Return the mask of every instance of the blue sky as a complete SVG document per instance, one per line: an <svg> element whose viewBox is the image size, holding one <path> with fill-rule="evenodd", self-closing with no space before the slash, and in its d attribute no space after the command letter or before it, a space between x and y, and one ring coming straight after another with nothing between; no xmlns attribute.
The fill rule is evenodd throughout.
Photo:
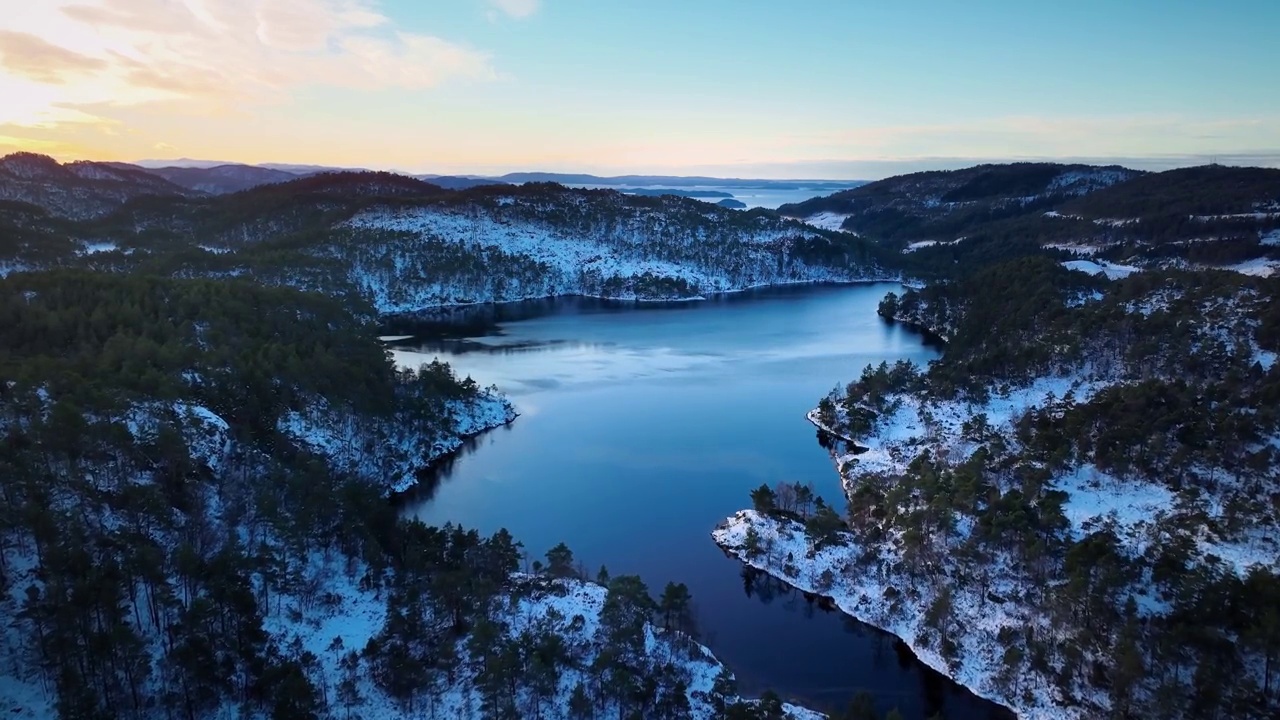
<svg viewBox="0 0 1280 720"><path fill-rule="evenodd" d="M1280 157L1280 94L1274 74L1280 67L1280 2L1261 2L904 2L720 0L183 0L175 11L162 0L56 0L47 7L22 10L0 25L0 89L20 100L7 118L0 110L0 148L25 146L63 156L204 157L252 162L311 162L445 172L496 172L519 169L607 172L662 172L791 177L875 177L921 167L951 167L982 159L1069 158L1158 167L1205 160L1275 165Z"/></svg>

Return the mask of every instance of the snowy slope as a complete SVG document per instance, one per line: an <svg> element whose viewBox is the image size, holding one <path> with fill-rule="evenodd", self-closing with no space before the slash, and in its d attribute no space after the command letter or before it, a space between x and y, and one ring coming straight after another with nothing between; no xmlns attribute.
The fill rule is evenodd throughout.
<svg viewBox="0 0 1280 720"><path fill-rule="evenodd" d="M1102 260L1075 260L1071 261L1065 261L1061 264L1068 269L1095 275L1104 275L1109 279L1120 279L1140 270L1136 267L1121 265Z"/></svg>
<svg viewBox="0 0 1280 720"><path fill-rule="evenodd" d="M374 481L392 492L403 492L417 483L416 474L425 466L460 447L465 439L513 421L518 415L506 398L492 391L481 389L474 398L448 401L445 411L452 417L453 430L430 433L406 420L377 425L341 419L323 399L310 403L305 412L291 411L282 415L278 425L279 430L323 457L334 466Z"/></svg>
<svg viewBox="0 0 1280 720"><path fill-rule="evenodd" d="M376 589L362 589L360 581L364 568L346 569L317 555L308 569L309 586L323 587L330 595L323 607L292 596L283 599L283 611L271 615L266 628L287 647L300 645L320 659L327 697L337 697L337 686L343 675L340 659L350 651L360 651L381 629L386 618L386 601ZM554 697L542 707L543 718L569 718L568 701L575 685L590 682L587 669L603 644L599 631L607 589L599 584L573 579L556 579L516 574L512 592L497 602L497 618L506 637L514 638L527 629L554 627L567 646L581 653L577 667L563 670ZM387 696L361 667L358 677L360 694L365 700L358 708L359 716L391 720L424 717L455 718L482 718L482 702L473 663L462 662L452 683L425 693L427 708L410 712ZM710 720L714 716L706 698L723 667L708 648L650 624L646 628L645 653L654 660L674 660L685 676L693 719ZM786 707L796 720L821 720L825 715L794 706ZM457 644L458 658L469 659L466 642ZM608 708L597 716L603 720L617 716Z"/></svg>
<svg viewBox="0 0 1280 720"><path fill-rule="evenodd" d="M955 666L940 654L923 619L935 593L926 587L918 596L903 591L922 588L898 570L894 553L883 548L859 546L847 535L842 545L829 545L812 554L809 542L799 522L777 520L746 509L729 518L711 534L717 544L744 562L804 591L832 598L843 612L900 637L920 660L981 696L1013 708L1023 720L1087 720L1096 716L1083 708L1059 708L1050 683L1041 678L1029 677L1022 679L1027 692L1015 695L999 685L1002 649L997 637L1003 627L1045 629L1044 620L1014 604L985 602L979 587L940 573L936 577L939 583L950 583L956 618L966 629L959 640L961 659ZM761 552L752 556L745 547L749 529L759 537ZM868 572L855 561L871 552L878 558L874 565L879 571ZM1003 589L998 582L991 587L997 592Z"/></svg>
<svg viewBox="0 0 1280 720"><path fill-rule="evenodd" d="M805 261L800 246L829 247L831 239L802 224L765 217L725 223L718 208L690 217L687 208L625 208L610 216L598 207L582 205L572 221L560 217L561 209L529 203L525 198L506 197L491 205L371 210L358 215L346 224L360 239L333 249L331 255L349 264L352 281L383 312L404 312L442 305L515 300L569 294L651 300L692 298L760 286L804 282L844 282L885 278L887 273L840 258L828 263ZM559 198L567 214L576 207L570 198Z"/></svg>

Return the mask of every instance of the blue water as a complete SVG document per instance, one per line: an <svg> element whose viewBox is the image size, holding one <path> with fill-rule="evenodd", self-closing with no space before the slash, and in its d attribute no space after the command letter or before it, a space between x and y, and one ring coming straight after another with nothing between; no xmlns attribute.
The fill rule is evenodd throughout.
<svg viewBox="0 0 1280 720"><path fill-rule="evenodd" d="M1006 717L997 707L980 700L914 661L892 638L818 606L766 577L752 577L714 545L709 533L720 520L748 505L751 488L784 480L811 483L820 495L844 507L833 462L804 416L823 394L855 377L866 364L907 358L923 364L937 355L915 333L877 318L876 305L893 284L765 290L702 302L654 305L569 299L503 307L500 312L515 317L464 341L406 341L396 345L399 362L413 364L440 357L485 385L495 384L512 398L522 416L510 426L481 436L406 500L405 511L431 524L454 522L489 533L505 526L535 557L564 540L593 572L603 563L611 573L639 573L656 595L667 581L685 582L693 595L704 640L736 673L747 692L768 688L815 708L843 708L859 689L875 694L882 712L897 706L907 718L924 718L941 709L951 719ZM388 334L408 334L413 328L388 328Z"/></svg>

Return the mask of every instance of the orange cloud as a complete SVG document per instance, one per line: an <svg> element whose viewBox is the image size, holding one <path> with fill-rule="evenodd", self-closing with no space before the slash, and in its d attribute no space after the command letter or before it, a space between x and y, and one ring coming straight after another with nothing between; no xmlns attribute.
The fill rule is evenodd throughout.
<svg viewBox="0 0 1280 720"><path fill-rule="evenodd" d="M87 56L54 44L30 33L0 30L0 65L12 72L41 83L58 84L65 82L67 75L93 72L106 67L107 63L101 59Z"/></svg>
<svg viewBox="0 0 1280 720"><path fill-rule="evenodd" d="M0 33L0 98L0 122L42 127L95 113L98 120L120 116L114 109L145 106L180 115L242 113L288 101L293 92L310 87L335 87L360 90L432 88L451 81L488 81L498 77L487 54L430 34L401 31L368 0L49 0L7 20L14 26Z"/></svg>

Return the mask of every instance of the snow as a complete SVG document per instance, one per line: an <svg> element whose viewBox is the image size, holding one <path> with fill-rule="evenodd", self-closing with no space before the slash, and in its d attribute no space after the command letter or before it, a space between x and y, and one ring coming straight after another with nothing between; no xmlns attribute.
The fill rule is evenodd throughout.
<svg viewBox="0 0 1280 720"><path fill-rule="evenodd" d="M1099 470L1091 464L1086 464L1069 473L1056 477L1055 482L1057 489L1067 492L1069 497L1062 509L1078 538L1098 528L1105 519L1114 520L1119 535L1137 540L1139 534L1150 527L1157 516L1172 509L1176 495L1165 486L1133 479L1120 479ZM1142 546L1132 546L1139 553Z"/></svg>
<svg viewBox="0 0 1280 720"><path fill-rule="evenodd" d="M1260 232L1260 242L1263 246L1280 247L1280 228L1264 232Z"/></svg>
<svg viewBox="0 0 1280 720"><path fill-rule="evenodd" d="M461 447L465 439L513 421L518 414L506 399L492 390L481 390L472 398L447 401L444 411L454 419L454 430L430 437L419 431L411 420L396 419L379 424L358 420L331 407L322 399L311 401L305 410L285 412L276 423L278 430L326 459L335 466L376 482L390 492L403 492L416 484L418 471L435 460Z"/></svg>
<svg viewBox="0 0 1280 720"><path fill-rule="evenodd" d="M123 424L138 443L154 443L162 423L174 420L186 443L192 459L216 471L231 449L231 438L230 427L226 421L208 408L183 402L175 402L168 406L153 403L135 404L121 416L111 420Z"/></svg>
<svg viewBox="0 0 1280 720"><path fill-rule="evenodd" d="M1167 312L1171 304L1182 297L1182 292L1166 288L1149 293L1140 300L1124 304L1126 312L1139 314L1145 317L1157 312Z"/></svg>
<svg viewBox="0 0 1280 720"><path fill-rule="evenodd" d="M6 588L0 589L0 617L5 619L0 625L0 717L16 720L43 720L57 717L53 690L46 694L43 684L34 672L36 665L23 656L22 649L28 645L22 638L32 632L28 621L20 619L27 588L41 583L35 573L36 557L33 549L5 545L3 549L9 581ZM20 669L26 669L30 674L22 674Z"/></svg>
<svg viewBox="0 0 1280 720"><path fill-rule="evenodd" d="M318 596L278 595L272 599L276 609L265 619L264 627L285 646L311 651L321 664L320 678L326 686L324 694L333 699L344 672L340 665L344 654L361 650L381 631L386 619L386 599L377 588L360 586L367 569L362 565L342 567L317 552L305 570L303 585L313 589ZM607 590L599 584L573 579L553 579L516 573L512 578L512 591L494 602L494 614L507 638L514 638L527 629L555 628L569 647L581 653L579 664L563 668L555 695L544 708L546 718L568 718L568 700L576 684L588 684L586 670L604 642L598 633ZM481 718L481 698L465 641L456 647L460 661L452 684L434 689L425 700L427 712L408 713L374 684L363 664L357 677L365 703L358 708L358 716L391 719L423 717ZM708 648L650 624L645 629L645 654L652 659L673 662L685 674L693 719L710 720L715 716L705 698L724 667ZM797 706L785 706L799 720L822 720L827 716ZM613 718L607 710L600 718Z"/></svg>
<svg viewBox="0 0 1280 720"><path fill-rule="evenodd" d="M977 585L931 572L934 581L950 585L954 613L963 631L953 634L961 661L954 665L942 656L930 638L936 636L923 620L937 590L907 578L882 548L879 561L866 569L855 562L866 551L876 552L875 548L861 547L846 535L843 544L828 545L814 553L800 523L765 517L749 509L734 514L712 532L715 542L747 564L768 573L805 592L830 597L843 612L900 637L920 661L984 697L1014 709L1022 720L1085 720L1096 716L1083 708L1062 706L1049 679L1034 676L1021 678L1023 693L1012 693L997 682L1002 664L1002 649L997 637L1002 628L1047 630L1041 620L1023 612L1017 604L987 601ZM760 539L761 554L751 557L745 550L747 529L753 527ZM917 600L905 591L913 586L922 592ZM830 586L823 579L823 572L829 572ZM992 591L1004 590L994 585Z"/></svg>
<svg viewBox="0 0 1280 720"><path fill-rule="evenodd" d="M1270 277L1276 274L1280 267L1280 260L1276 260L1267 258L1256 258L1235 264L1223 266L1219 266L1218 269L1227 270L1247 275L1261 277Z"/></svg>
<svg viewBox="0 0 1280 720"><path fill-rule="evenodd" d="M1248 220L1263 220L1280 218L1280 213L1272 212L1253 212L1251 213L1242 213L1207 215L1190 215L1191 218L1198 221L1209 221L1239 219Z"/></svg>
<svg viewBox="0 0 1280 720"><path fill-rule="evenodd" d="M92 242L85 243L82 252L85 255L116 251L118 247L115 243L109 242Z"/></svg>
<svg viewBox="0 0 1280 720"><path fill-rule="evenodd" d="M959 237L955 239L948 241L928 240L912 242L901 252L905 253L910 253L925 248L940 245L955 245L967 239L966 237Z"/></svg>
<svg viewBox="0 0 1280 720"><path fill-rule="evenodd" d="M1075 253L1081 255L1092 256L1105 249L1105 246L1096 244L1053 243L1043 244L1042 248L1060 250Z"/></svg>
<svg viewBox="0 0 1280 720"><path fill-rule="evenodd" d="M804 218L800 218L801 221L812 226L828 230L841 231L843 222L851 215L826 211Z"/></svg>
<svg viewBox="0 0 1280 720"><path fill-rule="evenodd" d="M499 207L376 209L363 212L346 223L350 229L397 232L386 243L368 244L348 260L350 277L382 313L409 312L433 306L511 301L561 295L591 295L627 299L687 299L756 287L804 282L846 282L886 278L879 268L811 265L789 256L788 249L799 241L830 242L815 229L799 222L760 217L757 222L728 226L717 220L720 212L710 207L702 220L673 220L667 210L638 212L582 229L538 216L543 207L515 202ZM432 262L431 253L460 253L486 266L499 262L515 267L499 284L482 267L458 270L455 276L441 276Z"/></svg>
<svg viewBox="0 0 1280 720"><path fill-rule="evenodd" d="M897 409L879 418L873 431L868 437L857 440L857 444L867 448L866 452L846 454L836 460L842 474L848 468L857 473L899 474L905 471L911 460L926 449L936 457L967 458L980 444L964 438L962 429L965 422L983 413L992 431L1012 434L1012 424L1029 410L1044 406L1069 394L1077 402L1085 401L1109 382L1090 378L1083 372L1072 375L1039 378L1021 387L992 390L989 400L982 403L960 400L922 399L915 394L895 395L889 400Z"/></svg>
<svg viewBox="0 0 1280 720"><path fill-rule="evenodd" d="M1254 355L1254 361L1261 365L1264 371L1269 371L1275 366L1277 359L1277 353L1270 351L1260 349L1256 349Z"/></svg>
<svg viewBox="0 0 1280 720"><path fill-rule="evenodd" d="M1095 275L1104 275L1109 279L1120 279L1128 276L1135 272L1139 272L1139 268L1116 264L1103 260L1074 260L1061 263L1067 269Z"/></svg>
<svg viewBox="0 0 1280 720"><path fill-rule="evenodd" d="M385 336L378 336L379 341L388 343L401 341L411 339L416 336L410 335L389 335Z"/></svg>
<svg viewBox="0 0 1280 720"><path fill-rule="evenodd" d="M1065 191L1080 195L1126 181L1136 175L1135 171L1124 169L1100 168L1091 168L1086 170L1073 170L1065 171L1053 179L1047 187L1048 192Z"/></svg>

